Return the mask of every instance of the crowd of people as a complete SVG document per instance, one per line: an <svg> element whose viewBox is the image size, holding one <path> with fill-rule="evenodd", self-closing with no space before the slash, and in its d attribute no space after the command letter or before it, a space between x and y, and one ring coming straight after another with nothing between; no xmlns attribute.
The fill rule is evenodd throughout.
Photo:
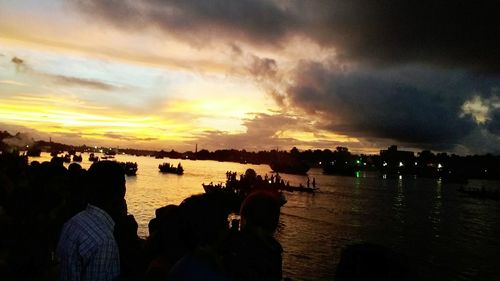
<svg viewBox="0 0 500 281"><path fill-rule="evenodd" d="M261 190L250 194L242 201L225 192L216 192L194 195L184 200L181 204L164 206L156 210L155 216L149 223L149 237L142 239L137 234L138 225L133 215L127 214L126 185L123 168L117 162L107 161L95 162L87 171L74 162L66 168L60 161L42 162L33 161L29 165L26 157L4 153L0 157L0 275L3 280L259 280L282 280L282 249L280 244L273 236L278 224L280 212L280 204L274 193ZM241 220L228 220L228 215L235 212L241 214Z"/></svg>

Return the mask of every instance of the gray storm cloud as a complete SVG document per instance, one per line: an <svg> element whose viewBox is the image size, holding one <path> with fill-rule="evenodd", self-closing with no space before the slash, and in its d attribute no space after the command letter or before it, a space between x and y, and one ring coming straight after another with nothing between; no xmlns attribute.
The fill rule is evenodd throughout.
<svg viewBox="0 0 500 281"><path fill-rule="evenodd" d="M454 147L478 125L470 114L463 114L462 109L464 103L479 93L490 93L492 85L498 84L498 79L479 77L463 71L447 71L421 66L408 66L375 71L369 70L344 71L334 68L327 68L323 64L311 62L302 62L296 70L294 83L287 89L287 97L292 105L303 110L309 114L321 114L323 121L323 126L331 131L357 137L389 139L418 146L440 149L449 149ZM492 116L490 123L494 128L499 116Z"/></svg>
<svg viewBox="0 0 500 281"><path fill-rule="evenodd" d="M389 0L373 1L354 0L344 1L275 1L253 0L228 1L220 0L187 0L183 1L165 0L125 1L73 0L73 5L90 16L99 18L123 29L132 30L154 27L185 40L201 45L211 40L232 42L240 40L259 45L282 47L290 36L301 36L312 40L323 46L335 47L339 53L339 57L377 65L381 65L420 62L499 73L500 69L500 18L496 13L496 2L487 0L446 2L425 0L421 1L393 1Z"/></svg>

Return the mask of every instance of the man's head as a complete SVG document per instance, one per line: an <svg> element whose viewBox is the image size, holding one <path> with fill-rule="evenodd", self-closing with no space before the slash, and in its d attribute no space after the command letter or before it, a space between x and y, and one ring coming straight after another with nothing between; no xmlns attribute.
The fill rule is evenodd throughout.
<svg viewBox="0 0 500 281"><path fill-rule="evenodd" d="M280 207L281 205L279 199L275 193L268 191L260 190L250 194L243 202L240 211L242 222L242 229L253 228L259 228L270 234L274 233L278 225L280 213Z"/></svg>
<svg viewBox="0 0 500 281"><path fill-rule="evenodd" d="M126 215L126 204L124 199L126 190L125 185L125 176L123 168L118 163L110 161L101 161L93 163L88 172L88 195L89 203L94 205L106 211L111 217L116 218L119 216Z"/></svg>

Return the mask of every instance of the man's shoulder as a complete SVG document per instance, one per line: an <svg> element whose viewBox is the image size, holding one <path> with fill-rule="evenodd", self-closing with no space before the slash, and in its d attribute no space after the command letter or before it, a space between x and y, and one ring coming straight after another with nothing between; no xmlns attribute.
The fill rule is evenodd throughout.
<svg viewBox="0 0 500 281"><path fill-rule="evenodd" d="M102 219L97 216L86 210L84 210L73 216L65 225L65 229L67 233L75 239L91 242L99 244L102 243L106 243L110 240L114 240L112 229L108 226L103 223Z"/></svg>

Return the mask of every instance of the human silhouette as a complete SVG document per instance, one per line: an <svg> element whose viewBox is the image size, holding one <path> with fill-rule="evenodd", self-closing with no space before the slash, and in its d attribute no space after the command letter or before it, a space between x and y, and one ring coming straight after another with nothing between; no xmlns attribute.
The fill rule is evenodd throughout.
<svg viewBox="0 0 500 281"><path fill-rule="evenodd" d="M118 247L113 234L115 222L126 216L126 203L124 197L126 192L124 172L119 163L108 161L96 162L89 168L87 178L88 182L87 191L89 205L85 209L74 216L64 225L57 248L57 253L60 260L60 280L116 280L120 273L120 260Z"/></svg>
<svg viewBox="0 0 500 281"><path fill-rule="evenodd" d="M235 280L282 280L282 248L280 244L273 236L278 225L281 205L276 193L260 190L250 194L242 203L240 212L241 218L240 226L241 230L239 237L232 239L231 243L229 253L225 258L226 267L230 274L231 278Z"/></svg>

